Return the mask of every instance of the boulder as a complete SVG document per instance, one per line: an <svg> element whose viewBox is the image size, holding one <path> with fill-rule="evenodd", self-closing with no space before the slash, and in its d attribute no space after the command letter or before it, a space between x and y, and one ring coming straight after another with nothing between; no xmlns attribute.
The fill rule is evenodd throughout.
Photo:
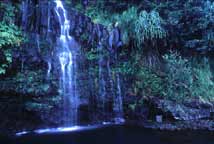
<svg viewBox="0 0 214 144"><path fill-rule="evenodd" d="M211 117L211 113L214 109L213 104L200 100L192 100L187 102L183 102L181 103L173 101L162 99L155 97L150 97L146 100L149 105L153 107L154 111L163 115L167 119L171 118L174 120L190 121L191 120L210 119Z"/></svg>

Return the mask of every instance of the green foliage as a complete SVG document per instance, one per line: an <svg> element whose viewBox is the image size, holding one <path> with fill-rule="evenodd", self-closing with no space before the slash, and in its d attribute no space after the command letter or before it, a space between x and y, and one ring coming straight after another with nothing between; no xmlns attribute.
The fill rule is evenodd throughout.
<svg viewBox="0 0 214 144"><path fill-rule="evenodd" d="M54 96L52 96L44 97L34 98L30 100L29 98L24 104L25 109L29 111L34 111L34 112L36 111L41 113L42 112L46 113L46 114L50 112L56 105L60 105L61 101L62 101L62 97L58 95Z"/></svg>
<svg viewBox="0 0 214 144"><path fill-rule="evenodd" d="M129 44L130 40L134 41L137 46L140 47L143 42L148 39L153 39L151 40L157 39L161 39L165 37L166 36L166 32L162 26L164 22L157 11L146 12L144 10L139 13L138 12L138 8L136 7L131 7L121 13L113 13L109 11L103 10L97 7L88 7L86 10L85 14L91 18L93 18L92 19L94 23L98 23L106 26L110 28L111 31L111 27L115 24L117 24L120 29L122 33L122 39L125 44Z"/></svg>
<svg viewBox="0 0 214 144"><path fill-rule="evenodd" d="M137 106L137 104L135 103L133 104L129 104L129 108L133 111L135 111L135 110Z"/></svg>
<svg viewBox="0 0 214 144"><path fill-rule="evenodd" d="M178 49L182 51L187 51L187 50L191 51L193 50L199 53L209 53L214 50L214 42L213 38L214 33L213 29L214 23L214 2L210 0L203 1L189 0L184 2L180 1L177 1L173 3L172 3L167 7L172 7L172 9L163 9L161 10L168 14L168 24L169 28L172 28L170 33L171 37L169 39L170 43L176 43L183 49Z"/></svg>
<svg viewBox="0 0 214 144"><path fill-rule="evenodd" d="M15 10L15 7L13 6L9 3L7 3L1 2L0 4L1 12L3 13L3 17L0 19L4 22L10 24L14 22L15 12L14 14Z"/></svg>
<svg viewBox="0 0 214 144"><path fill-rule="evenodd" d="M98 23L108 27L110 24L111 26L112 21L110 20L112 20L112 16L110 16L110 14L106 11L100 10L100 8L96 7L88 7L85 12L86 16L90 17L94 23Z"/></svg>
<svg viewBox="0 0 214 144"><path fill-rule="evenodd" d="M121 53L126 53L120 57L125 57L128 59L120 63L119 67L111 70L119 71L127 80L133 93L146 96L155 95L178 101L182 101L189 98L195 98L202 97L207 99L211 99L213 95L213 85L212 74L209 67L209 63L204 63L192 62L190 58L185 58L177 52L171 52L163 56L163 60L165 61L165 69L160 72L164 74L161 76L155 70L145 66L146 65L143 61L145 58L143 52L147 52L153 56L152 54L156 54L156 57L160 56L159 51L163 46L167 50L161 53L167 52L173 46L181 47L179 51L186 47L200 51L211 51L214 47L214 33L213 29L214 23L214 16L213 12L214 8L214 1L191 1L163 1L162 2L142 1L139 6L130 1L129 7L126 3L127 7L122 10L112 10L112 6L106 7L104 0L97 5L95 4L87 7L86 10L80 10L84 8L80 5L76 8L81 11L91 18L94 23L98 23L109 27L109 33L113 26L118 26L122 34L122 40L125 45ZM90 60L97 60L99 57L99 51L91 51L86 54L89 61ZM169 36L166 41L170 44L166 46L167 42L162 45L157 45L167 36ZM116 4L121 5L122 1L117 1ZM131 106L133 110L135 104Z"/></svg>
<svg viewBox="0 0 214 144"><path fill-rule="evenodd" d="M128 44L132 38L133 39L138 35L136 34L135 33L135 22L138 18L138 15L137 10L139 10L135 7L132 7L122 13L121 15L117 15L116 18L116 20L118 23L122 33L122 39L125 44Z"/></svg>
<svg viewBox="0 0 214 144"><path fill-rule="evenodd" d="M132 82L130 85L131 85L132 93L136 94L134 95L151 96L158 96L162 94L164 88L163 86L163 82L164 82L160 75L155 71L152 69L148 67L145 67L141 62L141 55L139 54L135 54L135 57L134 57L127 62L122 63L120 66L120 73L134 80Z"/></svg>
<svg viewBox="0 0 214 144"><path fill-rule="evenodd" d="M12 63L12 51L11 47L14 46L19 46L23 39L21 33L21 32L18 27L14 24L14 16L15 9L11 4L1 3L0 4L0 12L3 13L2 21L0 23L0 52L4 57L0 59L1 62L0 67L0 75L3 74L5 74L6 70L6 68L8 68L10 63Z"/></svg>
<svg viewBox="0 0 214 144"><path fill-rule="evenodd" d="M27 102L25 105L26 109L29 111L46 111L51 109L52 108L54 107L48 104L41 103L35 102Z"/></svg>
<svg viewBox="0 0 214 144"><path fill-rule="evenodd" d="M126 63L125 61L120 67L120 71L126 78L128 77L132 79L132 83L128 78L130 85L131 90L134 95L147 96L161 96L167 99L174 100L178 102L181 102L189 99L198 98L206 100L213 100L214 96L214 88L213 75L211 72L208 59L204 58L202 61L199 57L199 62L195 60L188 59L183 57L177 52L171 52L168 54L164 54L163 58L165 62L165 67L163 72L159 72L147 67L140 63L141 57L139 54L134 55L137 56ZM132 110L136 104L135 104L129 106Z"/></svg>
<svg viewBox="0 0 214 144"><path fill-rule="evenodd" d="M87 59L90 60L97 60L99 57L98 51L93 49L92 48L89 52L85 52L87 53L85 54Z"/></svg>
<svg viewBox="0 0 214 144"><path fill-rule="evenodd" d="M179 100L183 100L183 99L188 97L191 96L191 89L190 89L193 82L192 75L192 69L190 65L190 63L187 59L183 58L177 53L176 52L174 53L172 52L169 54L164 55L164 59L166 62L166 76L167 74L166 81L166 91L165 96L171 99Z"/></svg>
<svg viewBox="0 0 214 144"><path fill-rule="evenodd" d="M142 95L145 96L157 96L161 95L163 90L162 79L154 72L150 69L149 68L141 67L137 73L136 74L136 78L137 78L135 82L133 83L135 83L135 87L140 90L142 91Z"/></svg>
<svg viewBox="0 0 214 144"><path fill-rule="evenodd" d="M9 25L3 22L0 22L0 33L1 31L0 40L0 48L3 48L5 46L16 45L20 45L20 44L22 40L21 36L21 32L19 31L18 27L13 24Z"/></svg>
<svg viewBox="0 0 214 144"><path fill-rule="evenodd" d="M155 11L152 11L149 13L145 11L141 11L138 18L135 22L134 33L135 31L136 35L137 45L140 46L145 40L150 39L161 39L165 37L166 37L166 33L162 26L163 22L163 21L159 15L159 13Z"/></svg>
<svg viewBox="0 0 214 144"><path fill-rule="evenodd" d="M135 67L132 67L132 64L129 60L128 62L124 62L120 65L119 70L122 74L127 75L132 75L135 71Z"/></svg>
<svg viewBox="0 0 214 144"><path fill-rule="evenodd" d="M183 101L188 99L189 98L202 98L206 100L213 100L214 92L214 83L212 79L213 76L211 72L209 64L208 59L204 58L201 62L193 61L183 58L177 53L172 53L165 55L164 58L167 64L166 63L167 69L166 67L165 93L164 97L178 101Z"/></svg>
<svg viewBox="0 0 214 144"><path fill-rule="evenodd" d="M85 52L86 59L90 61L98 60L99 58L103 57L103 58L107 56L108 56L108 51L104 49L100 50L97 48L93 48L89 51Z"/></svg>
<svg viewBox="0 0 214 144"><path fill-rule="evenodd" d="M143 84L142 82L143 86L145 89L146 90L145 93L149 93L151 95L161 95L163 89L162 82L162 78L161 80L160 76L148 69L144 69L142 68L139 74L139 77L142 78L143 82Z"/></svg>
<svg viewBox="0 0 214 144"><path fill-rule="evenodd" d="M50 86L49 84L42 81L42 77L43 77L42 71L27 71L24 73L17 73L16 77L14 78L14 82L18 83L17 84L17 91L21 91L21 93L25 94L38 95L36 96L46 95L44 94L48 93Z"/></svg>
<svg viewBox="0 0 214 144"><path fill-rule="evenodd" d="M214 50L214 31L212 27L214 26L214 2L206 1L204 5L204 9L203 9L205 14L204 15L204 19L199 23L200 25L198 26L202 26L203 29L207 29L204 32L202 39L206 42L205 45L206 46L207 46L205 50L206 51Z"/></svg>
<svg viewBox="0 0 214 144"><path fill-rule="evenodd" d="M213 75L210 68L209 64L209 60L207 58L203 58L202 61L197 64L198 63L194 61L193 64L194 68L193 69L193 74L194 72L193 79L194 77L192 88L192 96L194 97L198 97L210 100L213 100L214 98L214 83L212 79L213 77Z"/></svg>

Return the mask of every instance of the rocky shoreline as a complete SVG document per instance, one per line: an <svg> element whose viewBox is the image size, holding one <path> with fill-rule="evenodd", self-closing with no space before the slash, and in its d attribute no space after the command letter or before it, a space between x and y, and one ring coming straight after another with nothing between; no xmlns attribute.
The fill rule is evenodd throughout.
<svg viewBox="0 0 214 144"><path fill-rule="evenodd" d="M199 100L195 100L188 103L176 103L172 101L168 100L164 100L159 98L153 97L144 98L144 104L136 106L135 110L125 109L124 113L125 117L125 125L134 125L140 126L151 129L167 131L193 130L197 130L214 131L213 109L213 105L208 102L203 102ZM8 103L6 107L0 106L5 111L1 110L2 115L6 115L8 112L8 117L2 117L0 124L0 131L1 135L9 135L17 133L15 132L26 131L24 130L30 131L41 128L56 127L60 127L60 123L57 119L51 121L49 120L45 121L44 117L48 118L47 117L47 113L48 115L47 109L42 110L35 107L35 109L27 109L24 114L25 116L24 118L17 110L18 105L13 105ZM83 120L85 117L89 117L90 112L85 112L86 107L82 109L84 114L84 118L79 118ZM90 119L87 123L97 124L97 121L90 121ZM161 120L157 120L156 116L160 116ZM52 113L55 108L56 111L55 107L52 111ZM100 115L96 117L101 117Z"/></svg>
<svg viewBox="0 0 214 144"><path fill-rule="evenodd" d="M166 131L173 131L190 130L201 130L210 131L214 131L214 121L208 120L200 120L196 121L186 121L170 122L166 122L160 123L152 121L141 122L137 121L129 121L125 123L128 125L141 126L145 128L157 130Z"/></svg>

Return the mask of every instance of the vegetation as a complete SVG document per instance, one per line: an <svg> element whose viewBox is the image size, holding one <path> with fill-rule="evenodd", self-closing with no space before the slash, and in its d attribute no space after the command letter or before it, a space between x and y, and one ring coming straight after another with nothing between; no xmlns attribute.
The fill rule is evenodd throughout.
<svg viewBox="0 0 214 144"><path fill-rule="evenodd" d="M191 96L191 87L193 82L192 75L192 67L191 67L189 62L187 59L183 58L177 53L172 53L164 55L164 59L166 62L166 94L165 92L166 97L173 99L183 100Z"/></svg>
<svg viewBox="0 0 214 144"><path fill-rule="evenodd" d="M214 48L214 2L209 0L205 1L195 1L191 0L185 1L180 0L174 1L125 1L120 0L106 1L91 1L86 4L81 1L73 1L65 0L67 8L74 9L91 18L94 23L104 25L108 30L106 33L110 34L115 27L118 27L121 33L121 39L124 45L117 52L117 59L119 62L115 65L114 60L110 61L112 73L112 79L116 79L115 74L120 73L124 79L124 85L130 88L131 93L137 96L155 96L173 100L180 102L189 99L198 99L213 100L214 94L214 84L212 66L211 60ZM0 13L1 17L0 26L0 75L7 74L6 72L12 62L14 49L16 46L20 47L23 40L22 33L15 23L16 19L15 15L17 11L16 7L10 3L0 2ZM31 68L31 70L26 70L23 73L17 72L14 78L21 83L26 84L17 86L28 94L36 94L45 93L49 90L50 86L45 84L43 80L38 83L33 83L37 79L43 79L37 76L42 72ZM86 63L90 70L90 74L94 76L94 80L98 88L98 62L101 57L105 60L112 58L111 52L103 47L102 51L99 50L95 41L94 44L83 54L87 62ZM49 51L55 43L50 44L43 34L39 39L28 42L29 49L33 46L37 45L41 48L41 52L37 55L42 55L47 57L51 55ZM90 35L85 33L79 36L85 43L88 42ZM29 33L29 39L31 35L34 39L37 34L33 36ZM31 25L37 20L33 18ZM27 81L24 76L28 77Z"/></svg>
<svg viewBox="0 0 214 144"><path fill-rule="evenodd" d="M144 120L144 116L152 117L163 113L163 121L168 118L177 120L177 113L193 119L203 117L203 110L208 109L205 115L209 115L209 108L213 107L214 101L214 0L90 0L61 0L67 11L66 15L70 18L69 33L81 46L75 45L75 56L69 54L69 64L65 64L65 77L62 76L59 60L59 54L64 46L69 49L74 42L73 40L63 42L59 40L60 28L59 21L54 9L54 0L2 0L0 4L0 107L0 113L5 116L0 124L5 125L7 131L9 125L4 119L8 119L15 124L17 119L15 115L22 121L23 125L32 124L36 121L54 126L61 125L65 120L62 114L68 101L61 96L71 88L79 98L73 102L78 103L79 107L78 111L79 119L88 121L92 119L97 120L118 115L108 113L120 108L115 106L116 102L121 100L117 96L121 95L124 101L123 106L125 118ZM75 73L67 82L71 87L64 88L60 85L73 69ZM72 69L66 67L71 64L70 58L75 58L75 62ZM64 57L63 63L67 62L68 58ZM171 117L170 109L175 112ZM63 16L61 9L58 15ZM166 111L158 106L166 107ZM17 128L22 127L19 123ZM24 10L25 14L21 15ZM201 109L202 113L198 113Z"/></svg>
<svg viewBox="0 0 214 144"><path fill-rule="evenodd" d="M108 1L97 4L88 4L85 10L81 4L77 2L76 9L82 12L93 20L94 23L98 23L109 27L109 32L115 25L120 28L122 35L122 40L125 45L121 53L120 58L126 57L129 59L122 61L119 68L121 73L126 77L127 81L132 81L131 85L132 93L143 96L158 96L178 101L179 102L191 99L197 98L209 100L213 100L214 93L213 88L213 74L210 68L209 56L212 52L213 48L213 9L214 2L208 1L204 2L188 1L184 2L180 1L172 1L151 2L147 1L140 4L137 2L130 2L129 5L121 10L110 8ZM98 54L91 52L90 51L88 56L95 58ZM117 1L117 5L122 5L125 3ZM201 54L207 54L202 57Z"/></svg>
<svg viewBox="0 0 214 144"><path fill-rule="evenodd" d="M41 82L43 75L42 71L25 71L25 73L17 73L16 77L14 77L13 82L17 83L15 91L20 91L20 92L25 95L34 95L39 97L44 95L47 94L50 88L50 84L46 83L48 82Z"/></svg>
<svg viewBox="0 0 214 144"><path fill-rule="evenodd" d="M15 7L10 4L0 2L0 12L2 15L0 25L0 57L1 55L0 62L0 75L3 74L5 74L6 70L12 62L12 51L11 47L17 46L21 46L20 45L23 39L22 38L21 32L14 22L15 20Z"/></svg>

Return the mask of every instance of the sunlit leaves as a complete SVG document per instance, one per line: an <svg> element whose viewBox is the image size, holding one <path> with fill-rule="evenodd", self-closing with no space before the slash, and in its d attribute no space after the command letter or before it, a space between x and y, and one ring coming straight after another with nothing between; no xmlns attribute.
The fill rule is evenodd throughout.
<svg viewBox="0 0 214 144"><path fill-rule="evenodd" d="M21 34L21 33L17 26L13 25L15 24L9 25L3 22L0 22L0 48L1 48L6 45L20 45L20 44L22 40L21 36L20 38Z"/></svg>
<svg viewBox="0 0 214 144"><path fill-rule="evenodd" d="M134 25L136 20L138 19L138 15L137 10L139 10L135 7L132 7L130 8L125 11L120 15L117 16L115 21L117 21L119 24L120 30L121 28L122 35L122 39L124 43L124 44L128 44L132 38L137 36L134 32L135 25Z"/></svg>
<svg viewBox="0 0 214 144"><path fill-rule="evenodd" d="M145 40L148 39L160 39L165 37L166 36L166 32L162 26L163 21L159 15L159 13L155 11L152 11L149 13L145 11L141 11L138 18L135 23L135 28L134 30L138 36L136 37L137 39L137 43L140 44Z"/></svg>
<svg viewBox="0 0 214 144"><path fill-rule="evenodd" d="M213 100L214 92L214 84L212 78L212 73L209 65L209 61L207 58L203 58L198 60L194 59L193 60L184 58L176 52L170 52L172 53L164 55L164 59L166 62L166 69L165 90L166 96L167 98L179 101L187 100L185 99L190 98L202 98L206 100Z"/></svg>
<svg viewBox="0 0 214 144"><path fill-rule="evenodd" d="M10 4L4 3L0 3L0 12L3 13L2 21L0 23L0 51L3 55L5 57L1 59L0 68L0 74L5 74L6 72L6 68L8 68L10 64L11 62L12 64L12 51L11 47L18 46L20 45L23 39L21 33L21 32L18 27L14 24L15 8Z"/></svg>

